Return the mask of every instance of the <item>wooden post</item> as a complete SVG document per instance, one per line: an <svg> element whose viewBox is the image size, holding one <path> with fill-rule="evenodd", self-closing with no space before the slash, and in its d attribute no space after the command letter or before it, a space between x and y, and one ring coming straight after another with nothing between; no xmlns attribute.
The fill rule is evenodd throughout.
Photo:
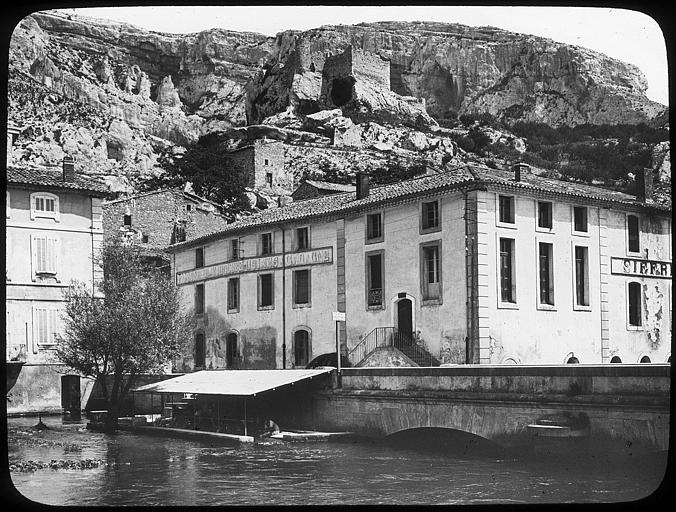
<svg viewBox="0 0 676 512"><path fill-rule="evenodd" d="M244 434L245 436L249 434L247 434L246 413L246 395L244 398Z"/></svg>

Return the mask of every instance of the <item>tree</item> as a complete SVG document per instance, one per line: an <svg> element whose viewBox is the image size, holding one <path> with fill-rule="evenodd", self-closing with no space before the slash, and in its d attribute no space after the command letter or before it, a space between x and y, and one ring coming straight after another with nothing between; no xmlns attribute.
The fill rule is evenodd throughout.
<svg viewBox="0 0 676 512"><path fill-rule="evenodd" d="M122 404L140 375L163 373L166 367L181 351L183 341L189 338L189 316L181 311L178 288L157 269L144 264L138 249L132 246L105 244L101 252L101 263L105 275L99 287L103 297L92 294L91 288L80 282L72 282L68 292L64 321L64 334L59 336L56 357L63 363L78 373L95 379L102 388L108 411L105 429L109 432L115 431Z"/></svg>

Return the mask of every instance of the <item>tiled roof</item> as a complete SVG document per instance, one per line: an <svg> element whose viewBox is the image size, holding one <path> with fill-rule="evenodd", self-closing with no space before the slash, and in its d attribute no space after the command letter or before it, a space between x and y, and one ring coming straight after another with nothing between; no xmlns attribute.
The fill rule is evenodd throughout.
<svg viewBox="0 0 676 512"><path fill-rule="evenodd" d="M186 192L182 187L176 187L172 188L165 188L128 195L105 202L108 204L114 204L128 201L132 199L136 199L167 192L175 194L179 194L189 198L196 202L205 202L213 205L220 211L223 207L215 202L190 192Z"/></svg>
<svg viewBox="0 0 676 512"><path fill-rule="evenodd" d="M316 188L321 190L334 191L347 192L351 192L355 191L355 185L334 183L330 182L310 180L305 180L305 184L306 183Z"/></svg>
<svg viewBox="0 0 676 512"><path fill-rule="evenodd" d="M340 215L367 209L390 202L463 187L503 187L516 191L521 190L563 196L584 202L589 202L622 205L630 207L648 208L670 212L670 206L643 203L632 195L596 186L580 184L542 177L528 173L522 173L521 181L515 182L513 172L495 170L484 166L474 165L463 166L441 173L425 175L393 184L371 187L368 197L357 200L355 192L346 192L290 203L286 206L262 211L229 224L227 228L184 242L171 246L169 250L200 243L257 227L269 226L286 222L302 221L312 218L333 215Z"/></svg>
<svg viewBox="0 0 676 512"><path fill-rule="evenodd" d="M91 193L98 196L104 196L110 193L108 188L103 182L91 177L80 175L76 175L73 180L64 181L62 169L59 167L20 166L12 165L7 167L6 174L6 179L8 184L17 185L27 185L76 190Z"/></svg>

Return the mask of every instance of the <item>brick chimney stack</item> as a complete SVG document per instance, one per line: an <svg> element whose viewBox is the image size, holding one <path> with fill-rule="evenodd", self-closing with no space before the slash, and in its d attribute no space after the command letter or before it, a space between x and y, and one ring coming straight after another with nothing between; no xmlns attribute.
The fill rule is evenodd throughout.
<svg viewBox="0 0 676 512"><path fill-rule="evenodd" d="M512 165L511 168L514 173L514 181L518 182L521 181L522 176L530 172L530 165L520 162L519 162Z"/></svg>
<svg viewBox="0 0 676 512"><path fill-rule="evenodd" d="M74 160L72 156L66 155L63 159L63 182L72 181L75 179L75 175Z"/></svg>
<svg viewBox="0 0 676 512"><path fill-rule="evenodd" d="M653 170L649 168L644 168L637 171L635 181L637 199L644 202L653 202Z"/></svg>
<svg viewBox="0 0 676 512"><path fill-rule="evenodd" d="M356 172L356 199L361 199L367 197L369 194L369 178L368 174L361 172Z"/></svg>

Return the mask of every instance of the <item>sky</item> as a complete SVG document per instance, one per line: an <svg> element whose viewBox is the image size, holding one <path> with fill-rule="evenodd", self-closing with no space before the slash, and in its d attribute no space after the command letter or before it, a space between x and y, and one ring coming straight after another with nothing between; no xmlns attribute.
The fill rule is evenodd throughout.
<svg viewBox="0 0 676 512"><path fill-rule="evenodd" d="M255 32L272 36L279 32L292 29L305 30L328 24L353 24L378 21L433 21L465 24L471 26L492 26L511 31L546 37L558 42L582 46L638 66L647 78L648 84L647 97L668 106L668 72L665 39L658 23L648 15L637 11L599 7L506 7L488 6L470 7L448 6L266 6L150 7L108 7L72 9L66 10L81 15L129 23L145 29L176 34L197 32L213 28Z"/></svg>

